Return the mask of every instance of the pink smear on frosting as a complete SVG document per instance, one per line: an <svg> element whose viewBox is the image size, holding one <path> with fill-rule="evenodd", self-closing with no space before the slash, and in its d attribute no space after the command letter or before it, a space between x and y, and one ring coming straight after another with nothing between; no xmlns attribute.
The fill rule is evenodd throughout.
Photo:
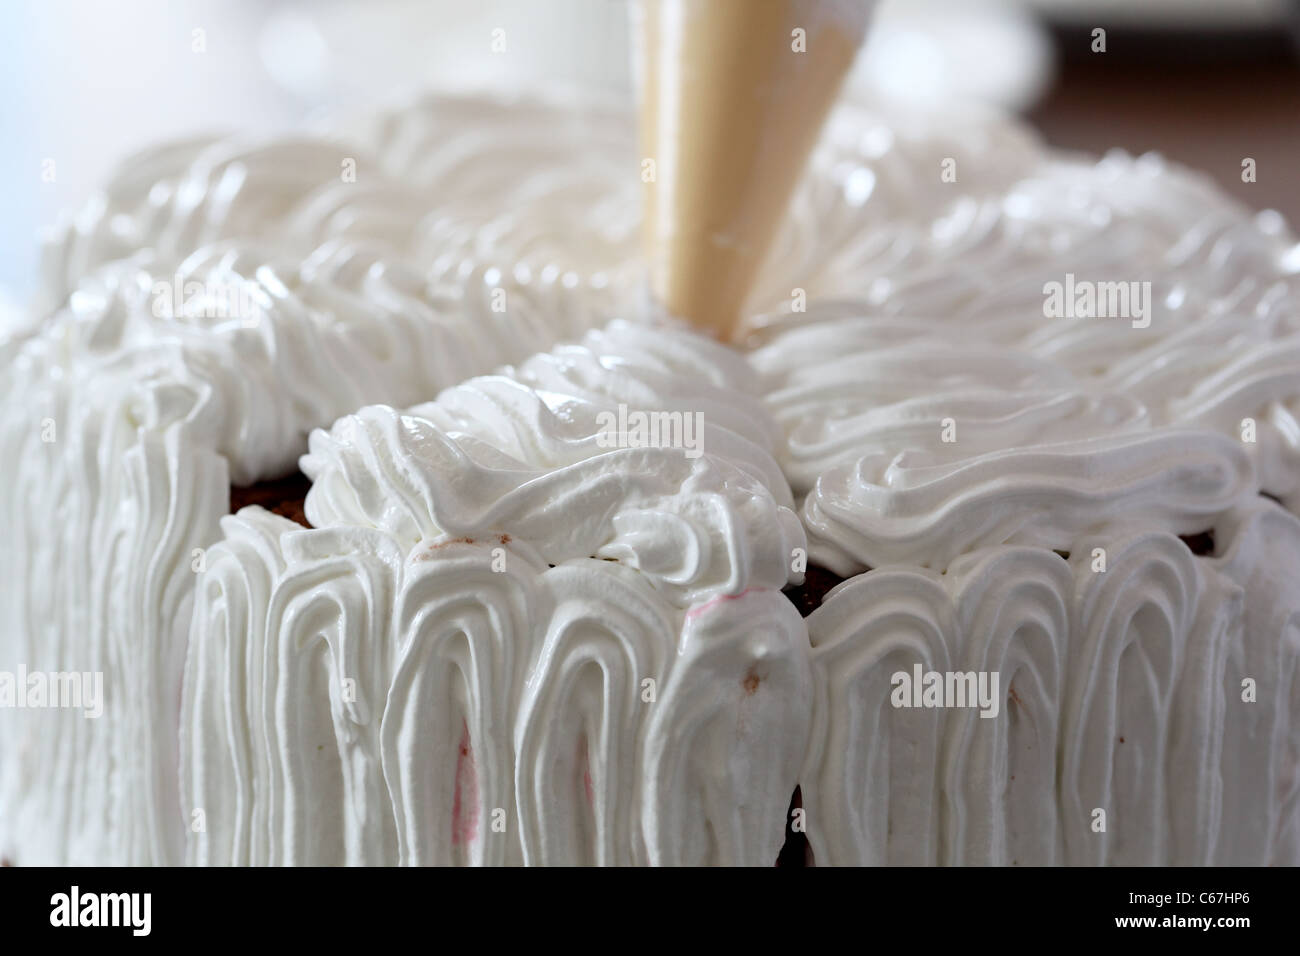
<svg viewBox="0 0 1300 956"><path fill-rule="evenodd" d="M760 587L750 587L735 595L721 595L688 610L685 616L686 620L690 621L723 603L742 599L751 592L766 591L773 589Z"/></svg>
<svg viewBox="0 0 1300 956"><path fill-rule="evenodd" d="M462 720L463 727L456 767L452 827L452 844L466 844L472 842L477 836L479 805L476 768L467 723Z"/></svg>

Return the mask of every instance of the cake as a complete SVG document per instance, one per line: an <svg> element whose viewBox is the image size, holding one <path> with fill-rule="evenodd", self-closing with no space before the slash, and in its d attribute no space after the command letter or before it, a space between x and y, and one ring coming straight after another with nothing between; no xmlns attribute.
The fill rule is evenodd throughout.
<svg viewBox="0 0 1300 956"><path fill-rule="evenodd" d="M103 191L47 243L32 332L5 341L1 445L15 467L5 472L5 587L0 658L9 671L104 673L104 715L89 721L70 709L2 711L3 853L19 863L145 864L181 861L190 815L179 816L177 720L196 578L236 490L295 473L309 431L372 402L414 405L450 385L578 335L619 306L613 299L630 285L612 272L636 244L636 208L604 207L587 183L611 181L621 167L618 130L633 125L621 112L433 98L338 129L274 139L184 142L130 158Z"/></svg>
<svg viewBox="0 0 1300 956"><path fill-rule="evenodd" d="M405 412L371 405L314 434L302 468L312 482L305 508L310 531L253 507L227 518L197 594L182 718L182 804L206 809L206 828L192 840L189 862L231 864L772 864L781 848L783 819L803 754L812 702L807 637L800 615L783 595L793 551L806 543L784 479L771 454L777 436L743 358L696 335L619 323L497 374L473 379ZM619 408L703 418L700 455L687 457L680 446L603 443L603 415Z"/></svg>
<svg viewBox="0 0 1300 956"><path fill-rule="evenodd" d="M826 863L1203 865L1296 863L1300 767L1296 686L1300 495L1300 350L1296 243L1274 213L1249 218L1204 182L1157 159L1110 154L1098 163L1047 154L1005 192L960 198L933 220L874 221L871 246L852 261L865 294L769 321L750 356L785 439L781 458L809 537L809 561L839 578L808 617L816 693L809 759L800 778L814 856ZM893 707L891 677L919 666L923 672L1001 674L1004 713L987 721L975 709ZM1046 317L1054 283L1149 282L1148 315Z"/></svg>
<svg viewBox="0 0 1300 956"><path fill-rule="evenodd" d="M49 246L37 320L4 343L0 438L6 459L0 671L104 674L103 717L68 709L0 709L0 853L20 864L58 863L829 864L1280 864L1300 862L1300 597L1290 585L1300 564L1300 255L1280 216L1247 213L1198 176L1151 156L1062 157L997 115L903 116L847 100L834 111L748 308L751 335L734 351L677 326L646 307L636 250L638 165L629 118L592 105L430 97L343 130L273 141L179 143L136 158ZM935 706L897 691L909 675L972 675L987 707ZM629 425L634 413L672 424L678 440L657 443Z"/></svg>

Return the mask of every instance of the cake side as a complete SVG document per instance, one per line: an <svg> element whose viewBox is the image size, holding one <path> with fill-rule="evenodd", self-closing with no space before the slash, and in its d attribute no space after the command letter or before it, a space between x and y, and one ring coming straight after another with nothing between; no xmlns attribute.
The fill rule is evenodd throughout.
<svg viewBox="0 0 1300 956"><path fill-rule="evenodd" d="M184 699L183 802L204 811L206 827L191 838L188 859L197 863L614 864L773 864L781 847L786 812L803 754L811 691L806 630L780 589L800 577L791 568L805 541L771 451L776 436L743 358L688 332L618 323L489 377L473 379L405 412L370 406L313 435L302 469L314 480L305 504L311 531L252 507L223 523L226 536L199 584ZM637 425L653 415L669 429L652 435Z"/></svg>
<svg viewBox="0 0 1300 956"><path fill-rule="evenodd" d="M1290 695L1293 597L1278 593L1275 575L1294 573L1300 460L1300 302L1294 239L1275 215L1250 216L1199 179L1153 158L1112 154L1097 164L1043 156L1026 177L981 196L930 184L931 207L882 221L855 258L861 290L763 320L750 353L785 439L779 454L809 536L810 578L848 578L820 598L806 593L816 693L810 755L800 780L814 855L820 863L1153 864L1272 863L1294 859L1294 729L1300 716ZM984 707L937 698L927 706L919 685L929 675L1000 681Z"/></svg>
<svg viewBox="0 0 1300 956"><path fill-rule="evenodd" d="M378 121L390 139L368 139L371 151L340 139L304 135L266 142L196 140L136 157L48 246L42 297L49 312L9 349L1 384L0 442L18 465L6 473L4 532L18 545L6 551L0 665L14 671L103 674L105 715L92 723L71 710L5 710L0 767L0 848L19 863L159 863L178 860L185 826L176 791L176 721L194 578L228 508L229 489L291 472L309 430L373 400L412 404L467 376L516 359L603 320L627 287L602 271L618 245L615 227L601 240L540 244L529 217L593 170L590 164L520 166L508 147L547 120L544 114L517 106L481 104L477 126L465 104L433 99ZM401 168L397 142L447 135L454 130L476 146L431 168ZM503 196L518 221L500 217Z"/></svg>

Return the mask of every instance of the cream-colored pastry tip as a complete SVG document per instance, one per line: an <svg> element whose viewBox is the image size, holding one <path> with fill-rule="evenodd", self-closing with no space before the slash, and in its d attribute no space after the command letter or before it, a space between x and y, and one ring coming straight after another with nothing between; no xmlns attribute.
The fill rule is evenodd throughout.
<svg viewBox="0 0 1300 956"><path fill-rule="evenodd" d="M644 236L653 293L669 311L727 340L735 333L741 309L824 120L863 39L874 0L640 0L637 19L644 193Z"/></svg>

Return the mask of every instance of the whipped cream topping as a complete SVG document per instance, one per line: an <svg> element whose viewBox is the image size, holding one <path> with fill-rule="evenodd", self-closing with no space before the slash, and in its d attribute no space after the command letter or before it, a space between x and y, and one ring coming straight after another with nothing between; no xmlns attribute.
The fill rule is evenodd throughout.
<svg viewBox="0 0 1300 956"><path fill-rule="evenodd" d="M957 462L928 462L922 454L903 451L890 461L881 454L826 471L804 501L803 516L813 542L809 557L843 576L897 562L945 568L957 557L978 547L1002 544L1031 544L1050 549L1066 549L1072 537L1085 530L1137 521L1188 535L1209 528L1230 506L1256 493L1254 471L1240 444L1218 434L1177 430L1161 431L991 451Z"/></svg>
<svg viewBox="0 0 1300 956"><path fill-rule="evenodd" d="M21 863L772 862L792 786L799 781L818 862L1298 862L1295 790L1293 553L1300 538L1300 328L1296 242L1277 215L1250 216L1198 177L1151 157L1059 158L999 116L888 117L848 102L834 112L751 300L753 335L744 358L675 329L607 321L644 311L636 250L638 167L629 117L598 108L431 97L351 127L266 142L194 140L138 156L48 244L39 306L0 346L0 449L9 461L0 516L0 667L105 672L105 716L85 722L75 710L0 711L0 849ZM913 663L1003 672L1000 717L890 708L889 674ZM618 408L703 416L701 452L601 443ZM309 530L252 507L227 517L229 487L287 473L306 450ZM1133 316L1047 317L1048 283L1138 282ZM805 626L780 594L803 536L812 559L844 574L877 568L835 590ZM1212 530L1215 554L1194 559L1174 535ZM1090 813L1112 814L1107 838L1092 840ZM1244 679L1258 682L1258 704L1240 704Z"/></svg>
<svg viewBox="0 0 1300 956"><path fill-rule="evenodd" d="M436 549L447 538L480 538L504 533L529 545L550 564L585 555L619 560L642 571L675 603L685 605L751 587L782 588L789 579L792 551L805 545L788 490L770 454L774 436L758 398L739 389L753 378L741 358L695 334L664 328L639 328L620 321L572 346L530 359L521 366L448 389L436 402L399 412L385 406L366 408L313 435L301 468L314 481L306 502L307 517L318 527L346 524L382 529L409 549L423 543ZM611 432L620 405L635 412L701 416L696 458L684 447L637 447L637 435ZM710 383L699 367L710 356L717 363Z"/></svg>
<svg viewBox="0 0 1300 956"><path fill-rule="evenodd" d="M1297 860L1292 735L1300 713L1271 675L1252 702L1243 700L1243 680L1293 671L1293 599L1277 592L1279 569L1295 567L1300 456L1300 263L1295 240L1276 214L1249 215L1198 177L1153 158L1110 154L1097 163L1044 155L1003 136L1006 176L951 151L953 182L940 179L945 156L886 135L870 175L850 173L865 221L818 275L832 293L758 320L750 357L786 439L780 456L810 537L810 560L845 576L876 569L840 585L807 621L814 650L814 723L801 782L818 863L1140 864L1274 863ZM1004 699L994 720L967 709L895 709L890 677L914 668L1000 674ZM1129 312L1051 307L1050 292L1123 282ZM1211 532L1215 556L1196 558L1174 535ZM1093 831L1098 809L1108 815L1105 833Z"/></svg>
<svg viewBox="0 0 1300 956"><path fill-rule="evenodd" d="M1182 542L1166 532L1117 530L1073 541L1069 560L1042 549L1004 546L966 554L943 575L921 568L890 567L854 578L837 587L807 621L813 646L815 702L812 743L801 779L816 859L831 864L1207 865L1229 859L1256 866L1297 858L1291 776L1292 744L1275 730L1300 716L1289 698L1270 692L1265 707L1242 700L1243 649L1260 651L1283 681L1294 671L1294 598L1277 599L1278 569L1251 580L1242 554L1269 523L1287 557L1300 542L1300 522L1271 504L1260 503L1232 512L1225 558L1196 559ZM890 703L892 674L923 670L999 673L1003 698L992 720L969 708L894 708ZM1093 548L1104 548L1110 562L1105 574L1093 570ZM1260 774L1259 785L1242 786L1236 773ZM1230 813L1250 801L1257 815ZM1106 828L1094 830L1098 810L1104 811ZM1252 603L1268 611L1251 615Z"/></svg>
<svg viewBox="0 0 1300 956"><path fill-rule="evenodd" d="M1249 216L1199 178L1151 158L1111 154L1097 163L1043 158L1011 185L954 189L946 204L896 208L871 193L862 206L878 213L869 230L874 242L844 251L840 264L854 268L856 290L763 320L752 360L763 375L769 406L788 437L782 466L802 504L814 559L843 574L898 560L941 569L971 546L1023 542L1059 549L1088 525L1143 516L1158 528L1186 534L1262 490L1295 508L1300 469L1300 261L1295 240L1275 215ZM1052 287L1079 288L1098 282L1121 283L1130 314L1107 315L1110 292L1095 300L1094 315L1049 315ZM928 194L943 194L946 184L931 182Z"/></svg>
<svg viewBox="0 0 1300 956"><path fill-rule="evenodd" d="M617 123L567 108L470 100L428 99L378 118L349 136L304 134L271 141L195 141L161 148L135 158L48 243L35 319L8 340L0 387L0 444L15 466L4 475L6 552L0 662L52 671L105 671L106 716L89 728L60 711L1 714L7 756L0 759L4 851L21 862L139 863L176 861L191 808L177 811L175 714L195 579L228 505L228 488L291 471L312 429L373 402L413 405L462 380L580 335L640 295L635 283L608 270L626 257L615 204L593 210L581 190L609 187L622 160L603 148L586 155L592 128L616 137ZM587 229L589 215L605 223L606 231Z"/></svg>
<svg viewBox="0 0 1300 956"><path fill-rule="evenodd" d="M1300 791L1300 750L1296 729L1300 724L1300 702L1295 691L1300 665L1300 595L1294 585L1294 570L1300 563L1300 520L1262 500L1229 515L1219 530L1227 542L1213 561L1214 571L1239 585L1245 593L1239 625L1228 645L1220 678L1225 707L1223 714L1220 781L1222 797L1219 838L1214 849L1215 865L1253 865L1259 861L1291 866L1300 860L1300 823L1295 812ZM1242 705L1247 680L1253 682L1258 706Z"/></svg>
<svg viewBox="0 0 1300 956"><path fill-rule="evenodd" d="M806 631L780 589L795 578L790 559L805 539L769 449L774 435L744 359L687 331L619 323L492 376L474 379L406 412L373 405L313 435L302 469L314 479L305 507L315 528L308 531L254 507L223 520L224 537L199 585L185 691L183 804L205 808L207 827L190 841L189 860L199 863L770 864L777 853L806 738L811 690ZM682 448L603 448L595 441L597 413L632 401L639 410L717 409L722 422L705 421L700 457L689 459Z"/></svg>

